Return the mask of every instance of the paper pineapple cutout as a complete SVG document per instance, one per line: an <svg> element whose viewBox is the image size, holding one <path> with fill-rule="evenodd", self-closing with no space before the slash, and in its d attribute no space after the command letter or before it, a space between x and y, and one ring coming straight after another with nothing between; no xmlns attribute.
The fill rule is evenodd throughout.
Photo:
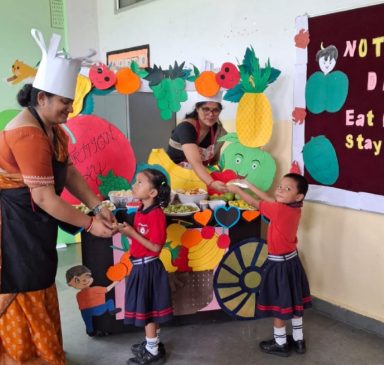
<svg viewBox="0 0 384 365"><path fill-rule="evenodd" d="M271 107L267 97L263 93L269 84L276 80L280 73L280 71L271 67L269 61L264 68L260 68L259 60L256 56L253 48L248 46L243 60L243 64L239 65L240 75L241 79L239 84L234 88L228 91L223 99L239 103L236 115L236 130L240 143L248 147L259 147L267 144L271 136L273 120Z"/></svg>

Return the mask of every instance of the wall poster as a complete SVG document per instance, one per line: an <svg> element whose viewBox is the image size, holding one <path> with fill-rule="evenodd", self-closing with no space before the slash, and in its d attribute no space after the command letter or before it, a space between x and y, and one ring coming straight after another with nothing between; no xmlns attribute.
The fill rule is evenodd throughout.
<svg viewBox="0 0 384 365"><path fill-rule="evenodd" d="M293 160L299 161L310 184L308 199L339 206L375 212L384 213L384 47L384 4L314 17L301 16L296 19L296 47L297 61L295 67L294 97ZM308 42L299 44L298 39L304 39L305 34Z"/></svg>
<svg viewBox="0 0 384 365"><path fill-rule="evenodd" d="M118 69L126 67L130 67L132 61L136 62L140 68L145 68L150 66L150 57L149 44L135 47L107 52L107 64L110 68L114 69Z"/></svg>

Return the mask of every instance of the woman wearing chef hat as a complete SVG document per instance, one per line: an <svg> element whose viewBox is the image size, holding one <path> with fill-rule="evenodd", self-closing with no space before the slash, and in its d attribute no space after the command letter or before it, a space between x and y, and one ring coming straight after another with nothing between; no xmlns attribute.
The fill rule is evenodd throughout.
<svg viewBox="0 0 384 365"><path fill-rule="evenodd" d="M61 36L53 33L48 49L41 33L33 28L31 34L42 51L42 58L33 84L25 85L18 95L18 103L25 108L12 120L0 134L0 194L1 214L0 267L0 363L44 363L65 365L65 358L62 344L60 318L55 281L57 266L56 244L59 221L83 228L92 234L103 237L110 237L113 232L112 227L113 217L109 211L101 206L98 198L88 186L69 158L67 147L68 140L60 124L65 123L72 108L77 78L83 59L72 59L57 52ZM61 199L60 195L64 187L95 212L95 217L91 218Z"/></svg>

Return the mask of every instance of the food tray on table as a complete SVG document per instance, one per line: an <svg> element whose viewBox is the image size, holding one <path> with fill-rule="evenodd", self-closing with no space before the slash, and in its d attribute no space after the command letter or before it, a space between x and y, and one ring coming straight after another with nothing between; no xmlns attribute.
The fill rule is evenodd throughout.
<svg viewBox="0 0 384 365"><path fill-rule="evenodd" d="M92 210L88 208L85 204L81 203L77 205L74 205L75 208L79 210L85 214L88 214L92 212ZM105 200L101 202L101 206L103 207L107 207L110 211L114 211L116 208L115 204L114 204L109 200Z"/></svg>
<svg viewBox="0 0 384 365"><path fill-rule="evenodd" d="M194 203L196 204L203 200L207 199L208 195L207 191L203 189L199 188L194 188L196 189L185 190L181 189L177 189L176 192L178 198L181 203L184 204Z"/></svg>
<svg viewBox="0 0 384 365"><path fill-rule="evenodd" d="M164 213L168 216L174 216L178 217L191 215L195 213L196 212L200 211L199 207L196 204L192 203L189 203L185 204L175 204L169 205L165 208L164 209Z"/></svg>
<svg viewBox="0 0 384 365"><path fill-rule="evenodd" d="M251 211L257 210L256 208L250 205L243 200L237 200L233 201L229 201L228 204L230 206L236 207L240 210L253 210Z"/></svg>
<svg viewBox="0 0 384 365"><path fill-rule="evenodd" d="M120 190L118 191L110 191L108 194L109 197L111 202L117 207L124 208L128 202L132 202L134 200L132 190Z"/></svg>

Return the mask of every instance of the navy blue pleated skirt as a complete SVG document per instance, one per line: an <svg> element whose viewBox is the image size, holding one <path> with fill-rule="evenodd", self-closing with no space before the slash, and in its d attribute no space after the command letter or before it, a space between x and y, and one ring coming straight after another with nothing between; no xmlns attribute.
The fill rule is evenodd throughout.
<svg viewBox="0 0 384 365"><path fill-rule="evenodd" d="M285 320L295 317L302 317L304 309L312 307L312 301L308 281L304 270L298 255L288 260L276 261L267 260L266 266L263 272L257 300L256 311L258 317L273 317Z"/></svg>
<svg viewBox="0 0 384 365"><path fill-rule="evenodd" d="M162 263L158 258L147 263L138 264L134 264L131 272L126 281L125 306L125 310L124 323L141 327L151 323L163 323L172 319L173 315L170 286L169 287L168 275Z"/></svg>

